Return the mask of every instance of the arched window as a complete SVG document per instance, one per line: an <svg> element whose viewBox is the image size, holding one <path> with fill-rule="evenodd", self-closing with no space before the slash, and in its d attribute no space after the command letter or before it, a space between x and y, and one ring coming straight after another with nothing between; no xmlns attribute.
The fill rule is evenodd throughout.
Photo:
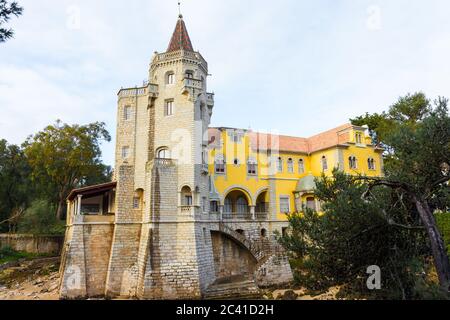
<svg viewBox="0 0 450 320"><path fill-rule="evenodd" d="M293 173L294 172L294 168L293 159L291 158L289 158L287 163L288 171L289 173Z"/></svg>
<svg viewBox="0 0 450 320"><path fill-rule="evenodd" d="M184 186L181 191L181 202L182 206L192 206L193 204L193 200L192 193L190 187L186 186Z"/></svg>
<svg viewBox="0 0 450 320"><path fill-rule="evenodd" d="M166 73L166 83L167 85L171 85L175 84L175 75L173 71L170 71Z"/></svg>
<svg viewBox="0 0 450 320"><path fill-rule="evenodd" d="M300 159L298 164L299 168L299 173L302 174L305 172L304 160L302 159Z"/></svg>
<svg viewBox="0 0 450 320"><path fill-rule="evenodd" d="M248 175L257 175L257 163L255 159L250 158L247 163L247 171Z"/></svg>
<svg viewBox="0 0 450 320"><path fill-rule="evenodd" d="M217 155L215 159L215 172L220 174L224 174L225 172L225 160L223 155Z"/></svg>
<svg viewBox="0 0 450 320"><path fill-rule="evenodd" d="M261 237L263 238L267 237L267 230L265 229L261 229Z"/></svg>
<svg viewBox="0 0 450 320"><path fill-rule="evenodd" d="M322 161L322 167L323 171L329 170L328 169L328 165L326 156L322 156L321 163Z"/></svg>
<svg viewBox="0 0 450 320"><path fill-rule="evenodd" d="M277 168L278 172L282 172L283 170L283 160L280 156L277 160Z"/></svg>
<svg viewBox="0 0 450 320"><path fill-rule="evenodd" d="M170 153L168 148L161 148L157 150L157 154L156 155L158 159L170 159Z"/></svg>
<svg viewBox="0 0 450 320"><path fill-rule="evenodd" d="M232 200L230 198L226 198L225 200L224 207L224 212L227 213L232 213Z"/></svg>
<svg viewBox="0 0 450 320"><path fill-rule="evenodd" d="M143 190L141 189L137 189L135 192L133 199L133 209L137 210L142 208L143 194Z"/></svg>
<svg viewBox="0 0 450 320"><path fill-rule="evenodd" d="M376 169L375 164L375 160L373 158L369 158L368 161L368 166L369 170L374 170Z"/></svg>
<svg viewBox="0 0 450 320"><path fill-rule="evenodd" d="M239 197L236 203L237 208L236 208L238 213L247 213L248 211L248 205L247 200L243 197Z"/></svg>
<svg viewBox="0 0 450 320"><path fill-rule="evenodd" d="M357 169L357 160L355 156L350 156L349 159L349 168L352 169Z"/></svg>

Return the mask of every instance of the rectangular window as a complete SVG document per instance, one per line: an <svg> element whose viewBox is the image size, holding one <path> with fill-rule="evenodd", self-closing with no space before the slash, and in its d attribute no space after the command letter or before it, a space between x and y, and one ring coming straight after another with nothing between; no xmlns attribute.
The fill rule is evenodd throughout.
<svg viewBox="0 0 450 320"><path fill-rule="evenodd" d="M171 74L168 74L167 77L167 84L172 85L175 83L175 76L172 72Z"/></svg>
<svg viewBox="0 0 450 320"><path fill-rule="evenodd" d="M122 149L122 157L123 159L127 159L129 156L129 147L125 146Z"/></svg>
<svg viewBox="0 0 450 320"><path fill-rule="evenodd" d="M172 101L166 101L165 108L165 114L163 115L167 116L170 116L174 114L174 101L170 100Z"/></svg>
<svg viewBox="0 0 450 320"><path fill-rule="evenodd" d="M140 198L138 197L134 197L133 200L133 209L140 209Z"/></svg>
<svg viewBox="0 0 450 320"><path fill-rule="evenodd" d="M300 159L299 162L299 173L302 174L305 172L304 160L302 159Z"/></svg>
<svg viewBox="0 0 450 320"><path fill-rule="evenodd" d="M204 197L202 199L202 207L203 213L204 213L208 212L208 206L207 199L208 198Z"/></svg>
<svg viewBox="0 0 450 320"><path fill-rule="evenodd" d="M255 162L250 161L248 164L248 175L256 175L257 173L257 166Z"/></svg>
<svg viewBox="0 0 450 320"><path fill-rule="evenodd" d="M211 201L210 204L210 211L213 213L217 213L219 212L219 208L218 203L217 201Z"/></svg>
<svg viewBox="0 0 450 320"><path fill-rule="evenodd" d="M294 166L293 161L294 160L290 159L288 161L288 171L289 173L293 173L294 171Z"/></svg>
<svg viewBox="0 0 450 320"><path fill-rule="evenodd" d="M282 158L278 158L277 163L277 169L280 174L283 170L283 162Z"/></svg>
<svg viewBox="0 0 450 320"><path fill-rule="evenodd" d="M283 213L290 213L290 199L289 197L283 196L284 197L280 197L280 212Z"/></svg>
<svg viewBox="0 0 450 320"><path fill-rule="evenodd" d="M188 195L186 196L185 197L184 205L187 206L192 206L193 202L192 196L189 195L188 197Z"/></svg>
<svg viewBox="0 0 450 320"><path fill-rule="evenodd" d="M129 106L125 106L124 109L124 120L126 121L131 119L131 107Z"/></svg>

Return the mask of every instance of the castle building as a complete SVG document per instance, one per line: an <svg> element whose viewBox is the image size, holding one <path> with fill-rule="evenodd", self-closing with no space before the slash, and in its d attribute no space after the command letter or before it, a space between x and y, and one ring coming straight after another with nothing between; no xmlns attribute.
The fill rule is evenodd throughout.
<svg viewBox="0 0 450 320"><path fill-rule="evenodd" d="M320 211L320 204L314 196L315 178L336 168L352 174L381 175L382 169L381 151L372 144L366 128L348 124L309 138L300 138L254 132L242 129L209 127L214 105L214 95L207 90L208 64L199 52L194 50L181 14L166 52L154 54L149 69L148 83L141 87L122 89L118 92L116 149L114 179L110 183L73 190L67 200L67 227L61 265L60 297L68 299L95 297L116 297L150 299L195 299L234 296L253 296L259 292L259 288L292 281L292 274L286 254L275 240L274 232L284 233L288 227L286 213L301 212L307 207Z"/></svg>

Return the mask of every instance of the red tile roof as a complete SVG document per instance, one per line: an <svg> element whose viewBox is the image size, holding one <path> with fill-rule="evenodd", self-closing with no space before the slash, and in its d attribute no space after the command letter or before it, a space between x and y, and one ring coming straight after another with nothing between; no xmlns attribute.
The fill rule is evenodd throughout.
<svg viewBox="0 0 450 320"><path fill-rule="evenodd" d="M308 138L295 137L254 132L249 132L251 146L253 150L277 150L286 152L303 153L309 154L318 151L344 144L350 141L350 137L348 129L352 128L352 124L345 124L336 128L329 130ZM219 137L218 132L219 128L211 128L209 131L210 143L217 147ZM223 130L232 129L230 128L223 128Z"/></svg>
<svg viewBox="0 0 450 320"><path fill-rule="evenodd" d="M168 47L167 52L170 52L179 50L194 51L186 26L182 17L182 15L180 15L178 20L173 34L170 43Z"/></svg>

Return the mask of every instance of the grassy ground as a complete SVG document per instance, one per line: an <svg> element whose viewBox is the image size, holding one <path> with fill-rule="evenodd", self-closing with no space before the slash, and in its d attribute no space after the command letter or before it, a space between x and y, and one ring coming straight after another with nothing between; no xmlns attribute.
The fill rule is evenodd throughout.
<svg viewBox="0 0 450 320"><path fill-rule="evenodd" d="M45 257L49 255L36 254L21 252L16 251L9 247L5 247L1 249L0 250L0 265L9 262L17 261L23 259L32 259L40 257Z"/></svg>

